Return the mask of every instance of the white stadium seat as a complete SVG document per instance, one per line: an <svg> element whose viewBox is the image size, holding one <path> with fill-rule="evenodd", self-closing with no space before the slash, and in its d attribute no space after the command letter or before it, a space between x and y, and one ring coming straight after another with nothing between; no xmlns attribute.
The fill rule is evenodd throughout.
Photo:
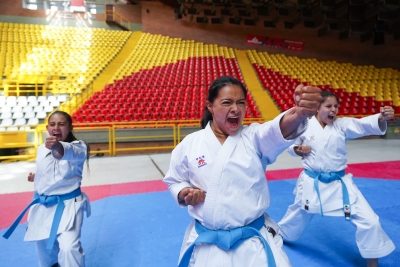
<svg viewBox="0 0 400 267"><path fill-rule="evenodd" d="M0 116L0 119L5 119L12 118L12 113L10 112L2 112Z"/></svg>
<svg viewBox="0 0 400 267"><path fill-rule="evenodd" d="M16 111L18 112L13 112L12 118L14 119L23 118L23 116L24 116L22 111Z"/></svg>
<svg viewBox="0 0 400 267"><path fill-rule="evenodd" d="M0 125L1 127L5 127L10 126L13 124L13 120L10 118L6 118L8 119L3 119Z"/></svg>
<svg viewBox="0 0 400 267"><path fill-rule="evenodd" d="M36 117L36 118L41 119L45 119L47 117L47 113L44 111L40 111L42 112L37 112Z"/></svg>
<svg viewBox="0 0 400 267"><path fill-rule="evenodd" d="M31 111L29 112L25 112L24 117L26 119L34 118L35 116L35 112Z"/></svg>
<svg viewBox="0 0 400 267"><path fill-rule="evenodd" d="M26 119L24 118L20 118L16 119L13 125L14 126L22 126L26 125Z"/></svg>
<svg viewBox="0 0 400 267"><path fill-rule="evenodd" d="M32 125L30 126L37 125L39 124L39 119L35 117L36 118L30 118L27 123L27 125Z"/></svg>

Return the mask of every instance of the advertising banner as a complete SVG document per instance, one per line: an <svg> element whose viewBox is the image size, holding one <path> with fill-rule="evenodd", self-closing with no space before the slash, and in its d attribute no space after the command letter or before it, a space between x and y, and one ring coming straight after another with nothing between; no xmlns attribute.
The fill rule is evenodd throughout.
<svg viewBox="0 0 400 267"><path fill-rule="evenodd" d="M246 44L254 45L258 45L272 47L281 48L289 50L299 51L303 51L304 47L304 42L302 41L290 40L279 38L274 37L270 37L255 35L247 35L246 42Z"/></svg>

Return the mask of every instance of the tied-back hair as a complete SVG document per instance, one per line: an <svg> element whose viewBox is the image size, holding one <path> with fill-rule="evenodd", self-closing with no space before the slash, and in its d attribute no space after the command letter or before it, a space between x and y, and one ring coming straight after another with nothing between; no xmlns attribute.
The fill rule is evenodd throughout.
<svg viewBox="0 0 400 267"><path fill-rule="evenodd" d="M210 103L214 103L213 102L218 95L220 90L224 87L228 85L235 85L239 87L243 92L245 98L247 94L247 91L245 87L240 81L233 77L229 76L223 76L218 78L217 78L211 85L208 91L208 95L207 99ZM213 118L212 114L208 109L206 105L205 107L204 114L201 120L201 126L203 129L207 126L208 122L213 120Z"/></svg>
<svg viewBox="0 0 400 267"><path fill-rule="evenodd" d="M67 113L63 111L55 111L49 116L49 120L53 115L58 114L64 116L68 124L72 127L72 125L73 125L71 116ZM74 135L72 131L73 130L71 130L64 141L65 142L71 143L72 142L78 140ZM88 143L82 140L80 141L84 142L87 148L87 151L86 164L89 172L89 164L90 148Z"/></svg>
<svg viewBox="0 0 400 267"><path fill-rule="evenodd" d="M340 103L340 102L337 96L331 91L327 90L328 91L321 91L321 93L320 93L322 98L320 102L320 104L324 103L328 97L335 97L338 103Z"/></svg>

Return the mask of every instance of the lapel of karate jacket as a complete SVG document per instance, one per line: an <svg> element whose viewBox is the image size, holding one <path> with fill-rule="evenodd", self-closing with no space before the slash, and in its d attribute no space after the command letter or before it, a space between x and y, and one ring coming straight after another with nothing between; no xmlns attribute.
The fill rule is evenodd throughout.
<svg viewBox="0 0 400 267"><path fill-rule="evenodd" d="M209 178L209 182L207 192L207 196L204 205L203 222L205 226L211 229L214 229L216 220L215 215L216 210L215 209L218 205L217 201L220 194L219 189L220 186L224 186L221 183L223 179L223 171L226 166L226 163L229 163L229 157L233 150L236 146L238 142L241 138L241 132L244 126L241 126L238 132L234 135L229 136L225 141L223 145L220 147L219 151L215 151L217 155L214 162L214 165ZM209 129L214 138L217 139L210 127Z"/></svg>

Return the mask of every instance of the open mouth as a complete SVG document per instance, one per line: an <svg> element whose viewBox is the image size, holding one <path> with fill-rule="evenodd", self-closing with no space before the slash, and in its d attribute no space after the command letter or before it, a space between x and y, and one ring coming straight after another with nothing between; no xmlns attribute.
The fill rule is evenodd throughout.
<svg viewBox="0 0 400 267"><path fill-rule="evenodd" d="M53 137L54 135L57 139L61 138L61 133L53 133Z"/></svg>
<svg viewBox="0 0 400 267"><path fill-rule="evenodd" d="M330 115L329 114L328 119L333 120L335 116L334 115Z"/></svg>
<svg viewBox="0 0 400 267"><path fill-rule="evenodd" d="M231 127L234 127L238 126L239 120L239 118L237 117L230 117L232 118L227 118L227 120L229 124Z"/></svg>

